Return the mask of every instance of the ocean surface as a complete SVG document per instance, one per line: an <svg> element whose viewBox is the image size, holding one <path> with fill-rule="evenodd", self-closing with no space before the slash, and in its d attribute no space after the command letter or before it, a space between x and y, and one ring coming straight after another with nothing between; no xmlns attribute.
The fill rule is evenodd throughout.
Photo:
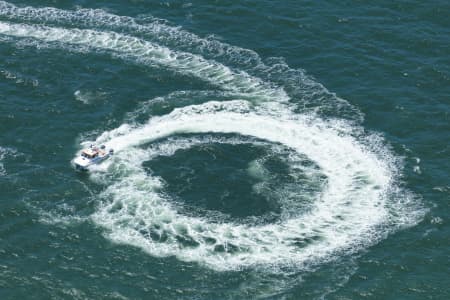
<svg viewBox="0 0 450 300"><path fill-rule="evenodd" d="M165 1L0 1L0 299L450 299L450 1L442 1ZM70 162L92 143L115 149L113 157L85 172L77 172Z"/></svg>

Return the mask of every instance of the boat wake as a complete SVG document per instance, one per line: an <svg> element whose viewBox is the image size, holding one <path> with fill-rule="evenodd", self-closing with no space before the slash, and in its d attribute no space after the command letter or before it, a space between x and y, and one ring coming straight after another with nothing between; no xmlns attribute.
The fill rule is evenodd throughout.
<svg viewBox="0 0 450 300"><path fill-rule="evenodd" d="M91 179L106 186L99 196L97 208L91 219L105 230L105 236L114 242L137 246L153 256L161 257L174 256L183 261L192 261L216 270L233 270L250 267L270 266L299 268L363 249L375 243L393 231L415 224L422 216L420 205L413 195L400 188L401 161L393 155L380 135L367 133L359 124L362 115L356 108L333 94L299 70L293 70L280 60L265 64L255 52L228 45L212 39L203 39L191 33L155 21L143 24L133 18L116 16L97 10L66 11L53 8L20 8L0 0L0 36L8 36L8 42L51 47L64 50L104 54L152 68L161 68L177 75L195 78L208 85L209 91L180 91L148 101L127 114L123 126L102 133L94 142L115 149L115 156L92 171ZM225 144L258 144L272 154L286 160L292 179L300 171L306 175L310 185L318 187L316 192L306 192L302 181L298 179L298 187L289 189L290 195L277 193L282 212L275 222L249 223L183 213L165 191L162 178L146 171L144 163L162 156L172 156L181 150L212 143ZM249 176L270 180L263 162L249 165ZM303 212L295 200L307 197L312 204ZM167 112L155 113L154 104L163 102L169 107ZM280 149L288 149L289 156L282 158ZM304 165L305 158L311 163Z"/></svg>

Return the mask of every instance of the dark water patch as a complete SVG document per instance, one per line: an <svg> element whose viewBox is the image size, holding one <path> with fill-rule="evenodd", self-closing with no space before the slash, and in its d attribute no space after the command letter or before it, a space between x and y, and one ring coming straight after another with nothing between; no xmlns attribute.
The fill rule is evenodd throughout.
<svg viewBox="0 0 450 300"><path fill-rule="evenodd" d="M253 186L262 180L248 175L247 169L248 163L264 154L264 148L248 145L210 144L191 147L190 149L176 151L174 155L169 157L161 156L145 163L144 166L155 175L162 177L166 183L166 191L169 195L173 195L177 202L181 200L186 210L195 207L205 211L217 211L238 219L252 216L277 215L280 211L279 205L272 199L267 199L253 190ZM279 172L282 172L282 165Z"/></svg>

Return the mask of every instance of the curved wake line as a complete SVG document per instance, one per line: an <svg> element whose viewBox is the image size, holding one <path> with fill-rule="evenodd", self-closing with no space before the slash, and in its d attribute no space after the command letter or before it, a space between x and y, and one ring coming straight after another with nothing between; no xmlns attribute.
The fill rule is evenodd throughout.
<svg viewBox="0 0 450 300"><path fill-rule="evenodd" d="M87 9L81 8L74 10L64 10L52 7L45 7L39 8L27 6L28 7L19 7L4 1L0 1L0 16L13 21L17 20L22 21L40 22L45 25L67 25L81 27L100 27L115 31L125 31L131 34L143 34L147 38L161 43L166 42L185 49L190 52L196 51L203 55L207 54L215 58L227 56L235 60L240 60L241 63L251 67L266 68L257 53L251 50L241 48L224 43L214 39L202 38L177 26L171 26L162 23L157 19L150 22L139 23L139 19L127 16L115 15L100 9ZM314 85L321 85L316 82L310 82Z"/></svg>
<svg viewBox="0 0 450 300"><path fill-rule="evenodd" d="M136 35L150 41L172 47L191 53L195 53L203 57L218 61L226 65L236 65L240 69L250 74L258 74L257 76L268 82L277 82L277 86L285 86L291 95L302 104L302 110L328 114L339 112L340 116L356 121L362 121L364 115L343 99L330 92L321 84L305 74L301 69L292 69L282 60L273 58L267 66L255 51L242 48L222 42L211 37L203 38L185 30L178 26L171 26L164 23L159 19L141 20L137 18L112 14L100 9L89 9L79 8L75 10L64 10L52 7L37 8L33 7L19 7L4 1L0 1L0 16L13 21L22 21L37 22L48 25L71 26L86 28L92 27L121 32L131 35ZM275 98L282 101L286 96L284 91L278 91ZM273 91L268 94L274 95Z"/></svg>
<svg viewBox="0 0 450 300"><path fill-rule="evenodd" d="M282 102L290 99L282 89L273 89L259 79L251 76L243 71L235 72L229 68L216 62L206 60L199 56L184 52L173 51L168 48L134 37L112 32L106 32L91 30L67 29L35 25L16 24L0 21L0 34L22 38L31 38L50 43L58 42L64 44L85 46L96 49L109 51L122 58L132 58L151 66L162 66L178 73L195 77L226 90L239 94L252 96L252 98L266 101L275 99Z"/></svg>

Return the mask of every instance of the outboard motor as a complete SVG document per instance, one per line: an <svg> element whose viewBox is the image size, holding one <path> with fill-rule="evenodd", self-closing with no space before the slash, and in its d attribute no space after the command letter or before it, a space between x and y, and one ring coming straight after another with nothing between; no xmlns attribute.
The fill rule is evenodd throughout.
<svg viewBox="0 0 450 300"><path fill-rule="evenodd" d="M112 149L109 150L110 155L113 155L114 154L114 150Z"/></svg>

